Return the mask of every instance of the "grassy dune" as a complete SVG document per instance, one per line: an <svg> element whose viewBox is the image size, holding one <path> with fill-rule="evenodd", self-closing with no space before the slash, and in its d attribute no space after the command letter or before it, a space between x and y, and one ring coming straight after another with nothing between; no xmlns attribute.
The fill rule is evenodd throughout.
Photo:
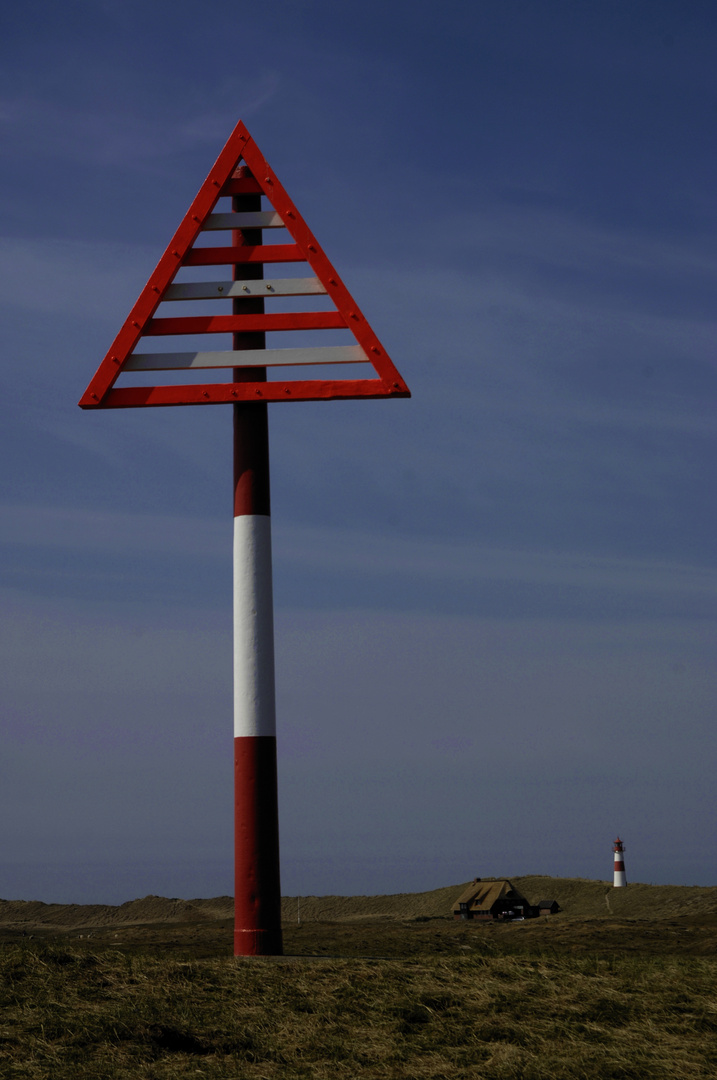
<svg viewBox="0 0 717 1080"><path fill-rule="evenodd" d="M659 886L632 882L626 888L614 889L611 882L532 876L511 878L532 904L543 898L557 898L565 913L574 916L602 917L612 915L624 918L669 918L694 916L704 919L717 918L717 887Z"/></svg>
<svg viewBox="0 0 717 1080"><path fill-rule="evenodd" d="M693 915L703 919L717 918L717 887L658 886L643 884L630 884L627 888L615 890L609 882L542 876L517 876L509 879L535 905L542 899L557 899L564 913L569 916L636 918L673 918ZM390 917L402 919L449 916L456 898L470 883L461 883L427 892L378 896L343 897L339 896L300 897L301 919L330 921L351 920L372 917ZM296 917L297 897L284 897L283 912L285 919Z"/></svg>
<svg viewBox="0 0 717 1080"><path fill-rule="evenodd" d="M427 892L386 895L345 897L333 896L284 897L282 901L282 914L284 918L295 919L298 899L300 902L301 917L305 921L351 921L368 918L385 918L408 919L420 917L436 917L449 916L456 898L466 885L459 884Z"/></svg>
<svg viewBox="0 0 717 1080"><path fill-rule="evenodd" d="M510 878L532 904L546 898L558 900L566 917L651 919L694 918L704 922L717 921L717 887L657 886L631 883L626 889L613 890L609 882L535 876ZM0 927L62 929L140 925L163 923L213 922L233 918L233 901L231 897L186 900L150 896L117 905L69 905L47 904L37 901L0 901ZM456 898L465 888L466 882L426 892L370 896L286 896L282 902L282 913L286 922L295 922L299 908L302 921L340 922L367 919L408 919L449 917Z"/></svg>
<svg viewBox="0 0 717 1080"><path fill-rule="evenodd" d="M716 962L651 958L625 959L531 957L428 957L412 960L238 961L228 958L191 962L148 955L130 956L111 950L95 952L66 948L9 946L1 957L0 1076L61 1080L104 1080L194 1077L270 1080L365 1078L524 1080L663 1080L712 1078L717 1070Z"/></svg>
<svg viewBox="0 0 717 1080"><path fill-rule="evenodd" d="M449 911L463 884L424 893L388 897L301 897L301 925L296 921L296 898L285 898L285 958L237 960L231 956L231 898L189 902L149 897L116 907L70 908L35 903L0 902L0 1079L18 1080L173 1080L188 1077L276 1080L364 1078L373 1080L706 1080L717 1075L717 890L635 885L614 892L605 882L529 877L512 879L531 901L555 897L564 909L560 915L508 925L455 922Z"/></svg>

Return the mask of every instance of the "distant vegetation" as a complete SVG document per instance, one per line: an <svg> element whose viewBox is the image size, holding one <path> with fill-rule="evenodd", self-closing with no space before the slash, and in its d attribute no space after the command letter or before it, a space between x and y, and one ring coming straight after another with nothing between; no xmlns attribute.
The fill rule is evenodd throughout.
<svg viewBox="0 0 717 1080"><path fill-rule="evenodd" d="M643 884L631 884L622 889L614 889L610 882L537 876L524 876L509 878L533 905L544 899L556 899L567 916L639 918L656 918L677 917L694 913L717 918L717 887L656 886ZM351 919L372 916L391 916L399 918L450 916L455 899L468 886L469 882L424 893L349 897L302 897L300 901L302 914L307 919ZM296 909L297 898L284 898L284 917L290 916Z"/></svg>
<svg viewBox="0 0 717 1080"><path fill-rule="evenodd" d="M703 919L717 919L717 887L658 886L634 883L616 891L609 882L541 876L523 876L510 879L533 905L544 899L557 899L564 915L600 918L662 918L697 916ZM0 926L65 928L178 922L207 922L233 918L233 899L227 896L210 899L186 900L149 896L117 906L45 904L37 901L0 901ZM455 899L470 883L461 883L427 892L369 896L289 896L282 899L282 913L285 920L294 922L299 909L303 921L351 921L369 918L390 918L401 919L450 917Z"/></svg>

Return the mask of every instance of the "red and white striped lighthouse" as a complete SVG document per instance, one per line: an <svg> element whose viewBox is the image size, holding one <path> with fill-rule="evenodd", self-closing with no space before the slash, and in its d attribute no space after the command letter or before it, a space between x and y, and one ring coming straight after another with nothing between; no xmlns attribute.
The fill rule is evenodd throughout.
<svg viewBox="0 0 717 1080"><path fill-rule="evenodd" d="M613 887L625 887L627 883L626 878L623 854L624 852L624 845L618 836L614 844L614 874Z"/></svg>

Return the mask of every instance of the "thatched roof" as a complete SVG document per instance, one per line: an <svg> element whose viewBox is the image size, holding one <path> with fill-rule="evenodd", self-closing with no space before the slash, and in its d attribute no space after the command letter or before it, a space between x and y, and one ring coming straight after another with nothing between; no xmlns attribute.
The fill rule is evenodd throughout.
<svg viewBox="0 0 717 1080"><path fill-rule="evenodd" d="M506 878L497 880L482 880L473 882L455 901L453 909L454 913L459 913L461 904L467 904L470 911L474 913L489 912L497 900L522 901L527 904L526 898Z"/></svg>

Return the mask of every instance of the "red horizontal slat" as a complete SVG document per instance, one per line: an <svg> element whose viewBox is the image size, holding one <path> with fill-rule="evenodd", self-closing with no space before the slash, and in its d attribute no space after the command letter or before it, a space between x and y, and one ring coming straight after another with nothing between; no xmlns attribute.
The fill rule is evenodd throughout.
<svg viewBox="0 0 717 1080"><path fill-rule="evenodd" d="M182 265L187 266L251 263L302 262L307 260L297 244L276 245L270 245L194 248L187 253L182 260Z"/></svg>
<svg viewBox="0 0 717 1080"><path fill-rule="evenodd" d="M105 397L100 408L210 404L230 403L242 400L261 401L322 400L397 397L410 397L410 392L406 389L397 388L378 379L362 380L313 380L290 382L229 383L200 385L113 388ZM99 406L83 399L80 404L83 408Z"/></svg>
<svg viewBox="0 0 717 1080"><path fill-rule="evenodd" d="M315 329L329 329L344 328L347 324L339 312L291 312L287 313L181 317L161 318L150 320L142 333L146 336L154 336L211 333L230 333Z"/></svg>

